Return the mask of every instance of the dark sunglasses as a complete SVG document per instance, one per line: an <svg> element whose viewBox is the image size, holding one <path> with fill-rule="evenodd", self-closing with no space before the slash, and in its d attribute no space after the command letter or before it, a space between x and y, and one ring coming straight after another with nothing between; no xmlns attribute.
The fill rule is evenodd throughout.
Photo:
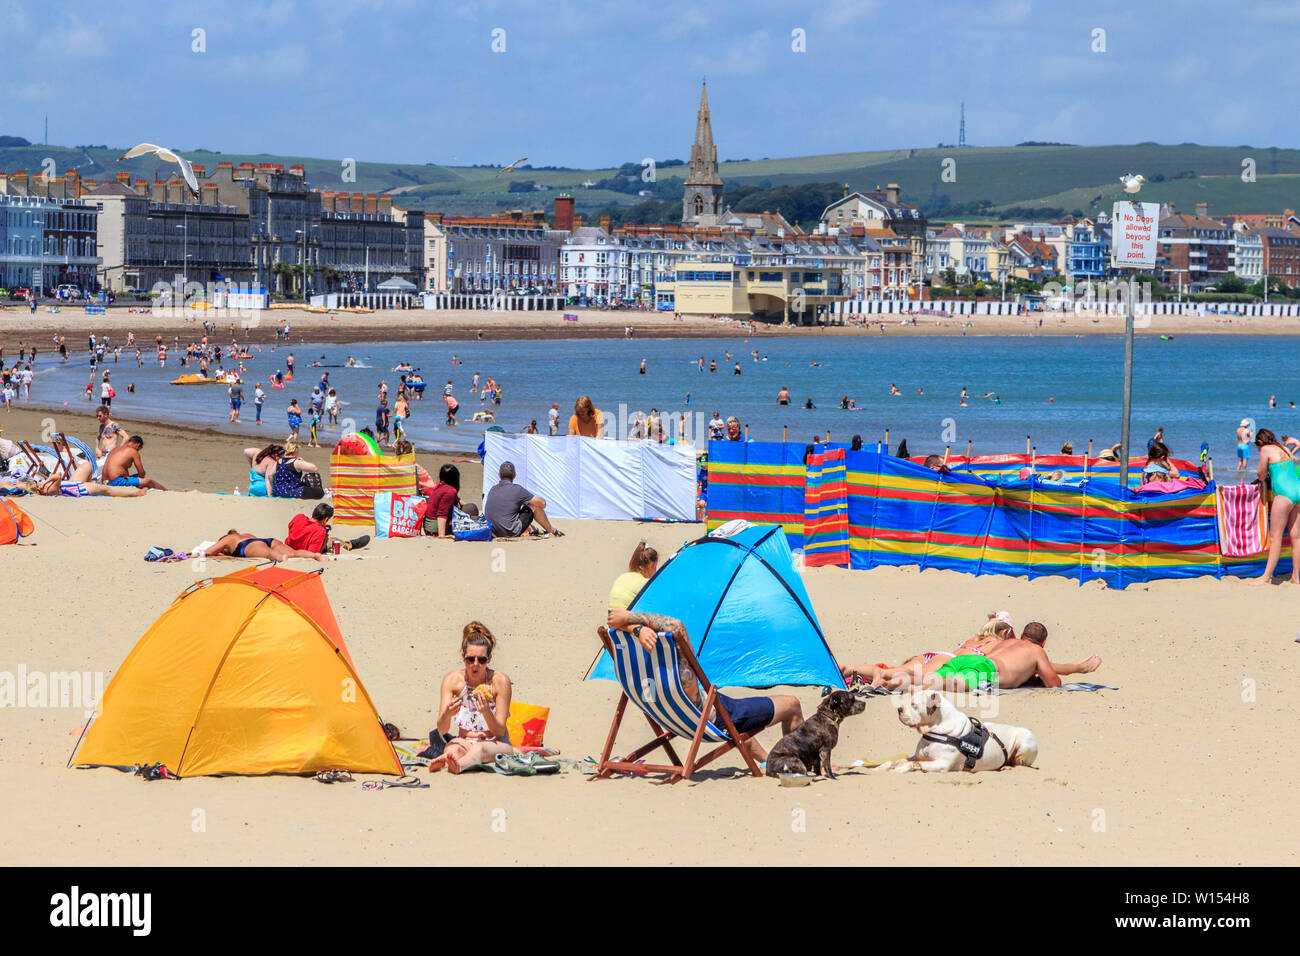
<svg viewBox="0 0 1300 956"><path fill-rule="evenodd" d="M486 665L489 661L491 657L483 656L475 656L471 655L463 658L466 663L476 663Z"/></svg>

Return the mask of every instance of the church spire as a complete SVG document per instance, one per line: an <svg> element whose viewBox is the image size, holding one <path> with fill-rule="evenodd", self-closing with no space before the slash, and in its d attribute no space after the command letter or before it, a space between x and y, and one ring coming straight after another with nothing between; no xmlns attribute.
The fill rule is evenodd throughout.
<svg viewBox="0 0 1300 956"><path fill-rule="evenodd" d="M697 126L694 143L691 148L690 161L686 185L722 187L722 181L719 174L716 147L713 141L710 113L707 95L707 82L702 82L699 110L697 114Z"/></svg>

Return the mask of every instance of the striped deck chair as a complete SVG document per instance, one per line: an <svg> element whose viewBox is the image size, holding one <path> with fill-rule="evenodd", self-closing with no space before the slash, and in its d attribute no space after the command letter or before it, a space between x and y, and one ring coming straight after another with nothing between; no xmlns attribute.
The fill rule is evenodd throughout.
<svg viewBox="0 0 1300 956"><path fill-rule="evenodd" d="M717 700L717 689L706 678L688 641L681 641L663 633L653 653L645 651L633 633L602 627L597 630L601 641L611 656L622 692L594 779L608 778L615 772L653 772L669 774L668 783L676 783L732 749L739 749L754 777L763 776L746 743L755 735L738 733L724 707ZM618 761L610 757L629 699L642 711L656 737ZM679 662L683 659L695 674L704 695L704 708L697 707L686 694L679 677ZM656 765L636 763L641 758L662 746L673 763ZM684 764L670 743L674 737L691 741ZM720 744L697 759L701 743ZM722 727L706 718L715 710Z"/></svg>

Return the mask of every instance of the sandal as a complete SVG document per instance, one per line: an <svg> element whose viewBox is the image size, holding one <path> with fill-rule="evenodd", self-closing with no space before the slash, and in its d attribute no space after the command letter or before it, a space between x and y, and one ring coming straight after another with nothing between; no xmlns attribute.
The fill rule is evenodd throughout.
<svg viewBox="0 0 1300 956"><path fill-rule="evenodd" d="M350 772L345 770L325 770L315 774L314 779L318 782L329 784L337 782L352 782L353 778Z"/></svg>
<svg viewBox="0 0 1300 956"><path fill-rule="evenodd" d="M559 538L565 536L564 532L554 528L550 531L551 536Z"/></svg>

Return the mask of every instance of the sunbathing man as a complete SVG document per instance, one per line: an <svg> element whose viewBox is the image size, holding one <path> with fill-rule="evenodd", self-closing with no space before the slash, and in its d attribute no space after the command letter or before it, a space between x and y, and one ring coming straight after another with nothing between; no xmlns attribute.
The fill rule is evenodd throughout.
<svg viewBox="0 0 1300 956"><path fill-rule="evenodd" d="M803 722L801 706L797 698L790 695L777 695L769 697L730 698L718 693L717 699L725 708L739 734L756 733L780 721L783 735L789 733ZM686 629L680 621L669 616L615 608L608 611L607 626L628 631L635 629L634 635L647 651L652 651L659 639L659 632L669 633L682 640L689 641ZM703 706L703 699L693 670L683 660L678 671L683 688L698 708ZM754 738L747 743L754 759L760 762L767 761L767 752ZM713 716L714 725L721 727L721 717Z"/></svg>
<svg viewBox="0 0 1300 956"><path fill-rule="evenodd" d="M146 489L137 487L112 486L90 479L94 468L89 461L83 461L73 469L68 479L62 479L58 474L42 481L30 483L27 490L45 496L56 496L76 498L90 496L107 496L121 498L139 497L146 495Z"/></svg>
<svg viewBox="0 0 1300 956"><path fill-rule="evenodd" d="M110 452L105 459L101 476L105 484L122 487L135 487L160 490L166 490L161 484L147 477L140 456L144 440L139 436L131 436L124 444ZM135 476L129 473L132 466L136 469Z"/></svg>
<svg viewBox="0 0 1300 956"><path fill-rule="evenodd" d="M989 650L987 656L969 655L954 657L937 670L925 676L919 685L925 688L962 692L999 687L1008 689L1028 685L1034 685L1052 688L1061 686L1060 674L1089 673L1100 665L1101 659L1095 654L1057 669L1048 658L1045 649L1047 630L1041 623L1032 622L1024 627L1020 638L1008 638Z"/></svg>
<svg viewBox="0 0 1300 956"><path fill-rule="evenodd" d="M845 666L840 669L846 683L850 683L856 678L872 687L887 687L894 689L920 683L925 675L935 672L953 658L965 655L986 655L989 650L1001 641L1015 636L1009 612L1001 611L990 615L988 621L977 634L963 642L952 652L934 650L915 655L896 668L884 664Z"/></svg>
<svg viewBox="0 0 1300 956"><path fill-rule="evenodd" d="M285 542L272 538L259 538L251 534L232 529L203 552L203 556L227 556L269 559L277 563L292 558L303 558L324 562L329 560L329 556L310 551L291 548Z"/></svg>

